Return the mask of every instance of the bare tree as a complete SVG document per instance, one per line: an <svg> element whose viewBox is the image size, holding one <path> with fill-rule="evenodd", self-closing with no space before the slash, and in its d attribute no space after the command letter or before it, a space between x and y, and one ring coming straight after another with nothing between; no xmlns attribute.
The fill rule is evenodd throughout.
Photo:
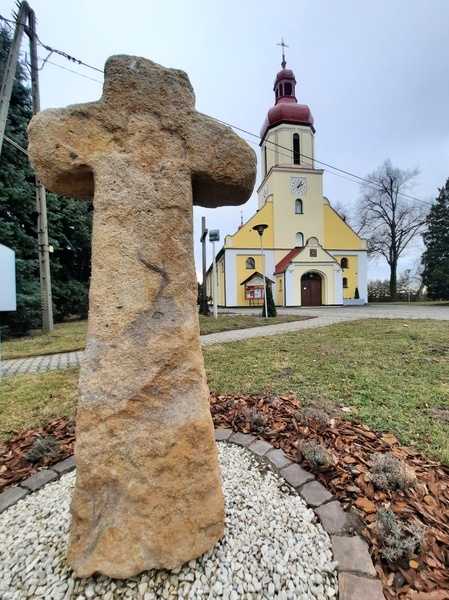
<svg viewBox="0 0 449 600"><path fill-rule="evenodd" d="M423 203L406 195L409 191L413 189L415 180L419 173L418 168L410 170L402 170L393 166L388 158L378 169L366 177L366 183L361 185L362 195L357 206L357 214L360 227L360 233L368 239L368 250L370 255L379 255L385 258L390 268L390 297L392 301L396 300L397 294L397 270L399 258L423 226L427 212Z"/></svg>
<svg viewBox="0 0 449 600"><path fill-rule="evenodd" d="M350 207L346 204L340 201L335 201L337 202L333 202L331 206L336 213L346 222L349 224L349 223L351 219L351 214Z"/></svg>

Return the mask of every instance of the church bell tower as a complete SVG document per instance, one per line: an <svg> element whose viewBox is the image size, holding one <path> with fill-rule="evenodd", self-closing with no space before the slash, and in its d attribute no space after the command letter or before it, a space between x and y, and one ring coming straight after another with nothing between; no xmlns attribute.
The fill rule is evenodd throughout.
<svg viewBox="0 0 449 600"><path fill-rule="evenodd" d="M277 73L273 89L275 96L275 105L269 110L261 130L262 166L262 175L264 179L272 167L283 165L293 166L299 170L303 167L314 168L314 136L315 132L314 121L309 106L298 103L296 95L296 79L292 70L286 68L287 64L285 58L284 49L286 45L282 42L283 51L281 64L282 70Z"/></svg>

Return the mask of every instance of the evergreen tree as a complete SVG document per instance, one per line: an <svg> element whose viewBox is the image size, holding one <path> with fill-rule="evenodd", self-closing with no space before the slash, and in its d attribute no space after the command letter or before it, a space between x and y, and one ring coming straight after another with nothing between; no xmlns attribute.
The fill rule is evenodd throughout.
<svg viewBox="0 0 449 600"><path fill-rule="evenodd" d="M19 334L41 326L41 303L37 240L37 221L35 189L35 177L26 156L4 140L0 160L0 243L12 248L16 254L17 312L1 313L1 324L6 326L11 333ZM72 314L83 316L87 314L87 300L90 271L90 249L92 214L92 203L82 202L47 194L49 244L54 246L54 253L50 255L52 287L55 320L60 320ZM32 115L32 98L23 67L18 64L11 97L5 134L23 148L28 147L27 127ZM0 82L3 77L11 41L8 31L0 27Z"/></svg>
<svg viewBox="0 0 449 600"><path fill-rule="evenodd" d="M266 286L267 298L267 305L268 317L275 317L277 316L277 312L273 297L272 291L271 284L267 282ZM265 301L264 303L262 313L262 317L266 317L265 310Z"/></svg>
<svg viewBox="0 0 449 600"><path fill-rule="evenodd" d="M449 300L449 179L447 179L445 186L439 190L439 195L436 199L436 203L431 207L425 223L426 229L423 235L423 238L426 249L422 257L422 263L424 267L423 274L423 282L427 289L427 293L428 297L434 300Z"/></svg>

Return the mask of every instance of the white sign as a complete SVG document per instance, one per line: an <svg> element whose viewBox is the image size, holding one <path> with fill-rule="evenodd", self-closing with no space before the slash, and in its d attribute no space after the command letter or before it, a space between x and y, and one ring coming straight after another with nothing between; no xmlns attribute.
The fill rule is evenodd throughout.
<svg viewBox="0 0 449 600"><path fill-rule="evenodd" d="M1 244L0 245L0 311L16 311L16 281L15 258L15 252L11 249Z"/></svg>

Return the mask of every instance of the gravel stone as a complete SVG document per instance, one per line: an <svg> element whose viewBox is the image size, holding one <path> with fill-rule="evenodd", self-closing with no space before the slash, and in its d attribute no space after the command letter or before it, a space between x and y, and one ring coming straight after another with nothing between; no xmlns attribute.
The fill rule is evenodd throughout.
<svg viewBox="0 0 449 600"><path fill-rule="evenodd" d="M70 521L69 505L76 474L71 472L20 500L0 515L0 598L44 600L136 599L153 600L172 598L200 599L225 598L229 600L252 599L332 599L338 596L337 564L334 560L330 537L316 520L314 513L280 476L270 470L261 469L252 454L238 445L224 442L217 444L226 511L225 535L214 547L197 559L171 571L152 570L126 580L113 580L107 577L75 578L66 561Z"/></svg>

